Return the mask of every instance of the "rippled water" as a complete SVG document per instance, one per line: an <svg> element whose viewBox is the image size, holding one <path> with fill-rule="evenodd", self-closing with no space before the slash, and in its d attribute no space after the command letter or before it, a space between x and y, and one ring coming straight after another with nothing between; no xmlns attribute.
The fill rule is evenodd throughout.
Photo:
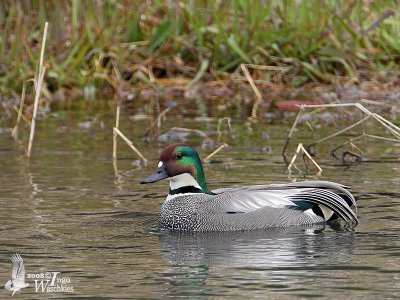
<svg viewBox="0 0 400 300"><path fill-rule="evenodd" d="M8 134L0 134L0 284L10 279L11 271L10 254L17 252L23 257L27 273L61 272L60 276L68 278L75 293L47 293L45 298L153 298L214 298L240 296L246 298L336 297L341 294L351 298L400 298L400 167L397 150L383 144L371 143L369 151L375 155L389 152L397 155L381 155L383 159L345 166L330 158L323 150L317 158L324 170L320 177L312 175L294 176L296 180L309 179L332 180L350 185L358 199L358 212L360 224L354 231L320 226L314 228L207 234L173 234L159 231L156 226L158 211L168 191L167 181L141 187L138 182L153 171L159 151L174 137L166 136L166 141L146 143L139 139L139 148L151 159L148 166L141 166L127 146L119 141L119 159L114 166L111 157L114 107L108 102L91 103L77 102L54 107L52 115L38 122L33 159L28 163L22 155L26 147L27 130L22 128L19 142L15 142ZM193 119L193 115L220 117L225 113L236 116L232 119L233 135L222 136L233 147L224 149L204 168L211 188L273 182L288 182L280 152L290 120L273 124L246 124L245 112L229 108L204 107L197 103L192 110L184 110L191 105L183 103L178 108L178 113L167 119L162 130L175 126L194 128L209 132L217 130L218 119ZM122 111L121 128L127 136L139 138L148 126L148 120L138 120L145 110L139 105L124 107ZM16 293L14 297L43 300L44 295L35 292L34 279L27 279L31 286ZM199 136L192 135L185 138L198 148L202 157L212 152ZM0 293L1 299L12 295L4 288ZM4 120L2 126L12 126Z"/></svg>

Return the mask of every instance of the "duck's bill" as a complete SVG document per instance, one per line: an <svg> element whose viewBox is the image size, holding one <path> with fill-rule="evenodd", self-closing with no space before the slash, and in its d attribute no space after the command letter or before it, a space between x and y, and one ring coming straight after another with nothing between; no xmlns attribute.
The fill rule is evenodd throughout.
<svg viewBox="0 0 400 300"><path fill-rule="evenodd" d="M167 174L164 166L160 166L162 167L158 167L154 173L141 181L140 180L140 184L153 183L164 179L169 177L168 174Z"/></svg>

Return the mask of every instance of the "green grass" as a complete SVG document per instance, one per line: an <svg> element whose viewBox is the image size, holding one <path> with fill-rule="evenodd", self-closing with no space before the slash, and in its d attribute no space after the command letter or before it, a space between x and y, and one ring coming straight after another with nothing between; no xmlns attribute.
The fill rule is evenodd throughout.
<svg viewBox="0 0 400 300"><path fill-rule="evenodd" d="M334 83L340 80L362 80L373 75L377 71L397 71L400 60L400 17L396 0L374 1L323 0L219 1L208 0L166 1L114 1L110 0L96 1L44 1L5 0L0 7L0 93L7 96L21 91L23 81L32 78L37 67L42 33L45 21L50 22L50 30L45 57L47 68L45 82L50 93L63 89L111 86L116 86L116 72L120 72L125 83L132 84L147 77L144 67L154 66L155 77L172 77L180 75L181 65L193 67L198 70L182 74L193 78L198 74L210 72L223 76L224 72L234 72L241 63L288 67L287 71L277 76L280 82L294 86L298 86L311 81ZM270 71L256 74L266 79L271 78Z"/></svg>

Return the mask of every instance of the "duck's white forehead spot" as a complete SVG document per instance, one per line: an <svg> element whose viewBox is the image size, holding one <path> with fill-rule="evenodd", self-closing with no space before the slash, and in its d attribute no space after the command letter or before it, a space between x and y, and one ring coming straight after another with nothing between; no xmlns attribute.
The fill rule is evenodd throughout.
<svg viewBox="0 0 400 300"><path fill-rule="evenodd" d="M161 160L158 164L158 168L162 167L163 166L163 162Z"/></svg>

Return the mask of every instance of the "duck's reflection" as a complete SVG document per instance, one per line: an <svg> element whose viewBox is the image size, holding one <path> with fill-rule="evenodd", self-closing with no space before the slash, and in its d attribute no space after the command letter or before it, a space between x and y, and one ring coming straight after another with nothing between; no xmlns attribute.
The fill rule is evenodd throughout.
<svg viewBox="0 0 400 300"><path fill-rule="evenodd" d="M305 251L309 252L313 252L312 248L318 247L317 244L324 229L324 225L315 225L315 226L304 228L296 228L230 232L196 233L161 232L159 237L162 252L164 257L170 265L214 265L243 266L247 267L252 266L272 266L275 264L281 264L286 261L291 261L303 255Z"/></svg>
<svg viewBox="0 0 400 300"><path fill-rule="evenodd" d="M170 287L169 292L176 296L188 293L192 295L209 293L211 287L207 283L208 279L218 277L222 275L229 277L239 273L243 275L249 272L255 272L259 275L264 274L264 284L281 282L295 270L295 272L312 272L323 264L331 264L337 262L345 263L348 258L353 246L355 236L353 231L340 230L336 231L331 230L325 231L325 225L314 225L313 227L237 232L203 233L185 233L161 232L159 236L160 244L164 259L171 267L164 275ZM228 274L231 268L233 274Z"/></svg>

